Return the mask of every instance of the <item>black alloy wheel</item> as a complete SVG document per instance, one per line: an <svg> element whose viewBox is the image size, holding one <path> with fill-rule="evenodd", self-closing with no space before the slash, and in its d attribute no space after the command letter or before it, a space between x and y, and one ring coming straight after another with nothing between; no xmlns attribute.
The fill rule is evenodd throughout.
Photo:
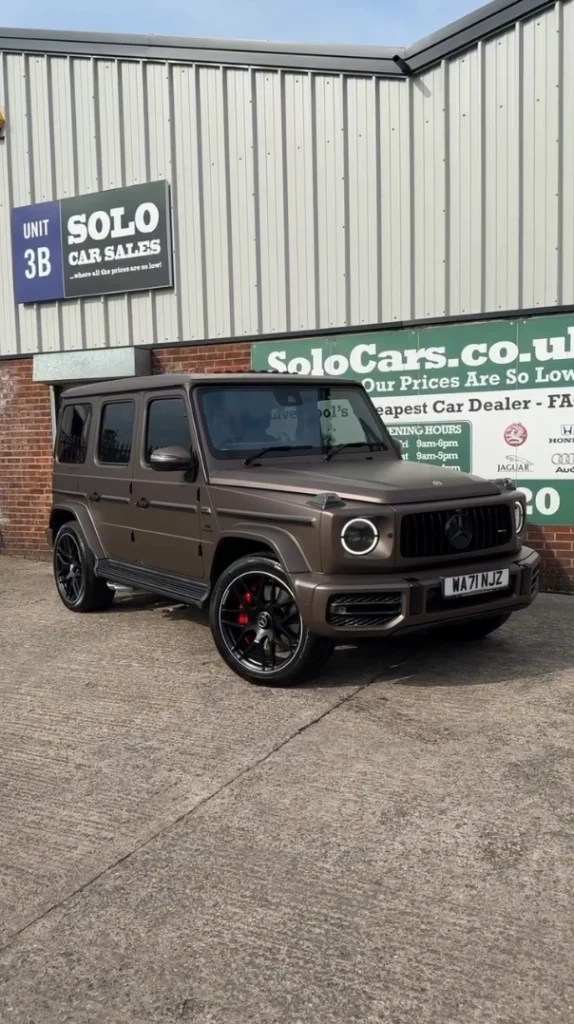
<svg viewBox="0 0 574 1024"><path fill-rule="evenodd" d="M54 551L57 586L65 603L69 605L75 605L82 594L83 578L81 554L77 539L71 531L66 531L58 539Z"/></svg>
<svg viewBox="0 0 574 1024"><path fill-rule="evenodd" d="M230 654L249 667L264 673L287 667L296 656L302 637L302 621L293 594L278 578L268 573L258 572L249 572L234 579L227 588L219 607L219 619L222 635Z"/></svg>
<svg viewBox="0 0 574 1024"><path fill-rule="evenodd" d="M330 641L310 633L304 624L289 580L281 565L266 556L249 556L240 560L226 570L215 586L211 606L211 628L218 650L228 665L235 673L252 682L273 685L290 685L302 681L319 672L331 653L332 645Z"/></svg>
<svg viewBox="0 0 574 1024"><path fill-rule="evenodd" d="M60 598L68 609L77 612L101 611L109 607L114 600L114 593L104 580L94 575L95 560L79 525L75 520L64 524L58 532L54 543L53 554L54 577Z"/></svg>

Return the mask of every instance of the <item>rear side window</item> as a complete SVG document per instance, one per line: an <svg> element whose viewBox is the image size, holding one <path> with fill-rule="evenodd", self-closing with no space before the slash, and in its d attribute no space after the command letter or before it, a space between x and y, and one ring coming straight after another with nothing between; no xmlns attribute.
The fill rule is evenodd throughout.
<svg viewBox="0 0 574 1024"><path fill-rule="evenodd" d="M190 451L192 442L188 418L183 398L172 398L152 400L149 404L148 411L145 454L148 463L151 455L158 448L174 446L181 446Z"/></svg>
<svg viewBox="0 0 574 1024"><path fill-rule="evenodd" d="M109 403L103 406L102 412L98 452L98 461L107 464L129 464L131 456L135 411L135 404L131 401Z"/></svg>
<svg viewBox="0 0 574 1024"><path fill-rule="evenodd" d="M88 404L71 405L64 406L60 420L56 453L57 462L67 464L81 464L85 462L92 407Z"/></svg>

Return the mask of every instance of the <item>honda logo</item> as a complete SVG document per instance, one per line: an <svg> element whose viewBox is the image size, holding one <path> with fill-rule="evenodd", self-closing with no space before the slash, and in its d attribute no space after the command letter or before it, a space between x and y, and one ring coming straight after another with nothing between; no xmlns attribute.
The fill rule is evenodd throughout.
<svg viewBox="0 0 574 1024"><path fill-rule="evenodd" d="M562 436L574 437L574 424L563 424L561 427L561 432Z"/></svg>

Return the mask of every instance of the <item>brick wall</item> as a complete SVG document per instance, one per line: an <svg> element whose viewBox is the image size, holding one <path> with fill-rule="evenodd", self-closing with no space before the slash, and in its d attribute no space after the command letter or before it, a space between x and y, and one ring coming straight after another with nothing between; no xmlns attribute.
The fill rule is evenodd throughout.
<svg viewBox="0 0 574 1024"><path fill-rule="evenodd" d="M230 372L246 370L250 369L250 345L246 343L233 343L224 345L180 346L161 349L156 349L153 353L152 369L154 373L169 372Z"/></svg>
<svg viewBox="0 0 574 1024"><path fill-rule="evenodd" d="M52 439L50 392L46 385L34 383L32 379L32 359L0 361L0 551L18 554L36 554L46 550L45 534L50 506ZM233 343L228 345L182 346L159 349L153 353L153 372L210 372L247 370L250 366L250 348L248 343ZM529 541L543 556L542 576L544 589L574 592L574 526L530 526Z"/></svg>
<svg viewBox="0 0 574 1024"><path fill-rule="evenodd" d="M32 382L33 359L0 361L0 550L16 553L36 553L46 549L45 532L50 504L51 478L52 431L50 395L50 387Z"/></svg>
<svg viewBox="0 0 574 1024"><path fill-rule="evenodd" d="M531 525L528 531L528 543L542 555L541 584L543 590L574 593L574 526L547 526Z"/></svg>

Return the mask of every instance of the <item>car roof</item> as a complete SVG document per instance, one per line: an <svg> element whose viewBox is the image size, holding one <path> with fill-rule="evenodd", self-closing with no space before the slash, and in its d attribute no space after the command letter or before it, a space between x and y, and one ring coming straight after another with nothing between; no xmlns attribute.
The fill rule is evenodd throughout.
<svg viewBox="0 0 574 1024"><path fill-rule="evenodd" d="M116 379L68 388L63 392L62 399L73 399L92 396L103 396L133 392L141 392L193 385L210 384L238 384L261 385L314 383L331 384L360 385L360 381L339 377L313 377L262 371L254 372L178 374L178 373Z"/></svg>

